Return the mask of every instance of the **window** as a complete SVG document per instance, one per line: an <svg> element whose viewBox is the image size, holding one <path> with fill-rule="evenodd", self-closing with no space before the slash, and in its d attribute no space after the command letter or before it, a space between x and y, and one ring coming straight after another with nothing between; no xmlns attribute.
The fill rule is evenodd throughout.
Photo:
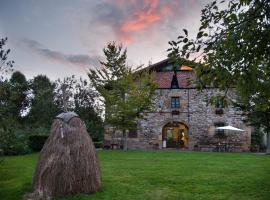
<svg viewBox="0 0 270 200"><path fill-rule="evenodd" d="M220 109L224 108L224 104L223 100L219 100L216 102L216 106L215 107Z"/></svg>
<svg viewBox="0 0 270 200"><path fill-rule="evenodd" d="M171 82L171 89L178 89L179 87L179 86L176 74L174 74Z"/></svg>
<svg viewBox="0 0 270 200"><path fill-rule="evenodd" d="M180 102L179 97L171 97L171 108L180 108Z"/></svg>
<svg viewBox="0 0 270 200"><path fill-rule="evenodd" d="M219 123L215 123L215 135L219 137L224 137L225 135L225 130L223 129L216 129L219 127L224 127L225 125L225 123L221 122L217 122Z"/></svg>

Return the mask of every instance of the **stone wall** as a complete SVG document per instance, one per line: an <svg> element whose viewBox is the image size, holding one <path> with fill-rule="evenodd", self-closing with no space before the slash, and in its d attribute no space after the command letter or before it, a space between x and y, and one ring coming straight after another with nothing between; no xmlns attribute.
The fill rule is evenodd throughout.
<svg viewBox="0 0 270 200"><path fill-rule="evenodd" d="M214 95L221 93L218 89L210 89L205 89L204 91L200 92L195 89L157 89L157 96L155 100L155 112L145 113L145 119L138 122L138 138L130 139L128 143L130 149L149 149L154 148L162 149L162 130L165 125L170 122L175 121L185 123L189 128L189 139L188 148L194 151L194 147L203 151L211 151L219 141L221 143L224 141L215 137L215 128L214 124L218 122L224 122L225 124L240 128L245 130L245 132L225 132L227 136L226 141L229 141L233 143L240 143L232 151L249 151L251 136L251 127L246 126L243 122L244 117L240 114L242 113L231 106L227 108L223 109L224 114L220 115L216 114L216 107L207 104L207 99ZM172 115L171 102L171 97L180 97L180 102L179 115ZM230 97L234 98L233 92L230 92Z"/></svg>

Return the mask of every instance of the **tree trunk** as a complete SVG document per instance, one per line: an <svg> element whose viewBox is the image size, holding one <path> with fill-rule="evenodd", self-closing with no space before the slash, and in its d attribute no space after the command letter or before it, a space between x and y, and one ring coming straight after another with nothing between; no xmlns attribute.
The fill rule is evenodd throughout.
<svg viewBox="0 0 270 200"><path fill-rule="evenodd" d="M270 155L270 132L268 132L267 135L267 143L266 154Z"/></svg>
<svg viewBox="0 0 270 200"><path fill-rule="evenodd" d="M128 149L127 135L127 131L125 130L123 130L124 138L124 151L127 151Z"/></svg>

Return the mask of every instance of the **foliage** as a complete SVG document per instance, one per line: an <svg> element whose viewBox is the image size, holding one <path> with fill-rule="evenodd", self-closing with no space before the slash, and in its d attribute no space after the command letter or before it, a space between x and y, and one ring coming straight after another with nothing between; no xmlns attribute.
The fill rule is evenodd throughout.
<svg viewBox="0 0 270 200"><path fill-rule="evenodd" d="M81 78L79 80L75 78L75 75L70 77L66 77L62 80L58 79L56 82L55 101L56 104L61 111L72 111L76 112L85 123L88 131L94 141L101 141L103 138L103 123L100 114L101 112L97 103L96 104L97 93L91 88L89 83L85 80Z"/></svg>
<svg viewBox="0 0 270 200"><path fill-rule="evenodd" d="M22 120L22 115L23 113L26 109L29 104L28 96L28 89L29 91L28 83L24 75L20 72L17 71L12 74L10 80L6 80L2 82L0 82L0 115L2 119L9 116L15 119L16 121L21 122Z"/></svg>
<svg viewBox="0 0 270 200"><path fill-rule="evenodd" d="M30 135L29 138L29 147L34 151L40 151L45 143L48 137L48 135Z"/></svg>
<svg viewBox="0 0 270 200"><path fill-rule="evenodd" d="M55 83L56 87L55 92L55 102L58 108L63 112L72 111L74 108L74 103L73 99L74 93L75 88L74 87L77 81L74 75L73 75L69 77L66 77L62 80L58 79Z"/></svg>
<svg viewBox="0 0 270 200"><path fill-rule="evenodd" d="M28 105L27 90L28 92L28 84L25 77L22 73L18 72L14 72L9 80L5 80L0 83L0 138L1 143L0 148L3 154L8 155L12 155L23 154L29 152L29 149L27 143L27 135L23 129L23 119L22 115Z"/></svg>
<svg viewBox="0 0 270 200"><path fill-rule="evenodd" d="M225 94L219 98L213 97L213 103L221 100L229 103L233 103L247 114L251 122L255 125L264 129L264 131L270 133L270 70L269 59L270 61L270 45L269 41L270 35L270 2L266 0L231 0L229 1L214 1L208 5L202 10L201 23L196 39L193 39L188 36L188 31L184 28L184 34L179 36L176 41L170 41L169 57L174 61L179 62L184 62L180 57L188 58L192 57L198 64L194 66L198 79L198 88L201 89L207 86L219 87ZM234 88L238 98L236 101L228 97L227 93L229 88ZM270 141L269 139L268 148L270 154Z"/></svg>
<svg viewBox="0 0 270 200"><path fill-rule="evenodd" d="M47 76L43 75L37 75L32 81L31 79L30 85L32 92L31 104L31 108L27 117L28 118L28 122L30 126L35 128L38 127L43 127L50 128L50 126L54 118L57 114L59 110L54 102L54 84L52 84L50 80Z"/></svg>
<svg viewBox="0 0 270 200"><path fill-rule="evenodd" d="M28 137L23 130L19 129L18 127L16 128L12 127L14 128L4 129L0 129L0 138L1 142L0 144L0 148L4 155L18 155L28 153L30 152L30 150L28 146Z"/></svg>
<svg viewBox="0 0 270 200"><path fill-rule="evenodd" d="M106 110L105 117L105 122L120 130L122 130L127 138L125 131L135 125L138 118L141 118L144 111L151 110L153 103L153 97L155 93L156 86L153 80L152 74L150 74L147 70L138 72L132 71L131 67L127 66L126 61L127 53L126 49L122 50L122 45L118 45L114 42L107 44L103 51L107 61L99 63L102 65L99 69L90 69L88 75L91 82L100 95L100 101L105 105L104 110Z"/></svg>
<svg viewBox="0 0 270 200"><path fill-rule="evenodd" d="M25 111L29 104L29 101L27 96L29 88L28 85L25 75L18 71L15 71L12 75L10 79L11 89L11 94L10 98L11 104L10 112L14 115L13 116L19 119L21 118L24 111Z"/></svg>
<svg viewBox="0 0 270 200"><path fill-rule="evenodd" d="M256 128L255 129L251 134L251 146L252 148L256 147L260 148L257 150L261 149L265 149L265 147L263 143L263 141L264 133L259 130L261 129Z"/></svg>
<svg viewBox="0 0 270 200"><path fill-rule="evenodd" d="M164 199L169 200L181 199L190 200L198 199L205 200L216 199L223 200L227 199L252 200L265 200L269 199L270 193L270 184L269 180L270 176L270 158L266 156L246 154L232 153L182 152L156 152L134 151L125 152L119 151L97 151L102 173L102 190L96 194L75 196L55 199L62 200L110 200L115 199L120 200L124 199L135 200L139 199L152 200ZM33 173L38 158L38 154L29 154L29 155L10 157L5 157L5 161L0 167L0 199L13 200L23 199L24 194L31 191L31 185Z"/></svg>
<svg viewBox="0 0 270 200"><path fill-rule="evenodd" d="M91 88L89 83L81 78L80 78L75 85L74 102L75 107L74 110L80 117L85 123L88 132L91 136L94 142L95 141L102 141L103 139L103 122L100 115L101 112L96 100L97 96L97 93Z"/></svg>
<svg viewBox="0 0 270 200"><path fill-rule="evenodd" d="M5 44L6 46L7 38L0 38L0 82L4 79L4 75L8 74L9 72L13 71L13 67L14 61L10 60L8 60L8 54L10 53L10 49L4 49Z"/></svg>
<svg viewBox="0 0 270 200"><path fill-rule="evenodd" d="M0 153L6 155L16 155L30 152L27 143L27 136L21 128L21 126L23 119L22 115L28 105L27 90L28 92L28 85L27 81L25 77L22 73L17 71L13 73L9 80L6 79L4 80L5 77L8 73L13 71L13 67L14 61L8 60L8 56L10 52L10 49L4 49L8 38L0 39L0 142Z"/></svg>
<svg viewBox="0 0 270 200"><path fill-rule="evenodd" d="M100 142L93 142L96 149L104 147L103 146L103 142L99 141Z"/></svg>

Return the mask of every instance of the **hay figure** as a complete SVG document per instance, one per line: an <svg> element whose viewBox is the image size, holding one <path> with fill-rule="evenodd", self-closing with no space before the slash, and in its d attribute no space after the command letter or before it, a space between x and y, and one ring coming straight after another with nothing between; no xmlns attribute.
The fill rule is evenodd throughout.
<svg viewBox="0 0 270 200"><path fill-rule="evenodd" d="M38 196L42 199L46 199L49 197L60 196L60 197L78 194L89 194L97 192L101 186L101 181L99 164L96 155L95 148L83 122L81 120L76 113L72 112L64 113L57 116L52 125L50 135L43 148L40 153L33 180L33 190L32 197Z"/></svg>

